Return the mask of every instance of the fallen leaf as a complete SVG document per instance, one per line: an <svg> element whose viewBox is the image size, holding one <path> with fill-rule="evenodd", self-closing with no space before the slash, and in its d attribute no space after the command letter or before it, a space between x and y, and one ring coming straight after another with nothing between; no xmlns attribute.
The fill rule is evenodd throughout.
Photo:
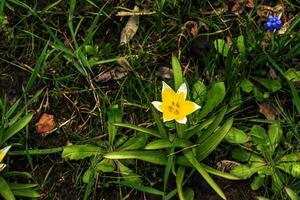
<svg viewBox="0 0 300 200"><path fill-rule="evenodd" d="M258 103L259 108L259 112L267 118L265 119L271 120L275 120L275 117L277 113L277 110L270 104L266 102L261 102L263 103Z"/></svg>
<svg viewBox="0 0 300 200"><path fill-rule="evenodd" d="M44 113L39 120L35 125L36 129L36 132L43 135L47 135L47 134L55 129L55 125L54 116L49 114Z"/></svg>
<svg viewBox="0 0 300 200"><path fill-rule="evenodd" d="M164 79L170 79L173 75L173 70L171 68L165 67L160 67L156 73L156 75Z"/></svg>
<svg viewBox="0 0 300 200"><path fill-rule="evenodd" d="M271 67L269 67L269 74L272 79L281 80L279 76L277 74L275 70Z"/></svg>
<svg viewBox="0 0 300 200"><path fill-rule="evenodd" d="M117 61L119 65L128 71L132 71L133 68L132 67L128 61L125 57L122 57L117 60Z"/></svg>
<svg viewBox="0 0 300 200"><path fill-rule="evenodd" d="M125 69L122 67L115 67L114 69L107 71L104 72L98 75L95 79L97 81L106 82L112 79L114 80L118 80L121 79L127 75L129 71Z"/></svg>
<svg viewBox="0 0 300 200"><path fill-rule="evenodd" d="M145 15L151 15L157 13L154 11L150 11L146 10L138 11L131 10L129 11L121 11L117 12L116 16L122 17L129 16L135 16L140 15L138 16Z"/></svg>
<svg viewBox="0 0 300 200"><path fill-rule="evenodd" d="M249 0L246 6L246 7L250 8L254 8L255 6L253 0Z"/></svg>
<svg viewBox="0 0 300 200"><path fill-rule="evenodd" d="M279 16L283 15L282 14L284 9L283 9L282 5L277 5L273 7L266 5L259 5L257 9L257 15L261 17L263 19L267 19L267 17L271 14Z"/></svg>
<svg viewBox="0 0 300 200"><path fill-rule="evenodd" d="M120 45L122 45L126 44L133 38L137 31L139 26L139 16L135 15L134 15L130 17L127 23L123 29L122 30L120 40ZM139 11L139 7L135 6L134 9L134 11Z"/></svg>
<svg viewBox="0 0 300 200"><path fill-rule="evenodd" d="M218 162L217 163L217 169L224 172L224 171L228 171L240 165L240 163L234 161L228 160L222 160Z"/></svg>
<svg viewBox="0 0 300 200"><path fill-rule="evenodd" d="M250 0L235 0L234 4L232 8L232 13L236 14L234 15L238 15L242 14L246 6L248 5L249 1Z"/></svg>

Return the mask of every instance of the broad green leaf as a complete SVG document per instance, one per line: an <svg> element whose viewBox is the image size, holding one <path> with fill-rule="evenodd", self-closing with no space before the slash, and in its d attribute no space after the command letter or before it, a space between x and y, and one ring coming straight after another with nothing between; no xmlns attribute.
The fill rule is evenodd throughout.
<svg viewBox="0 0 300 200"><path fill-rule="evenodd" d="M252 82L248 79L245 79L241 81L241 87L242 91L247 92L245 93L249 93L253 90L254 86Z"/></svg>
<svg viewBox="0 0 300 200"><path fill-rule="evenodd" d="M256 199L259 200L271 200L268 198L260 196L257 196Z"/></svg>
<svg viewBox="0 0 300 200"><path fill-rule="evenodd" d="M253 153L251 153L241 148L234 148L231 153L233 158L242 162L246 162L250 161L253 162L260 162L264 163L266 161L263 158Z"/></svg>
<svg viewBox="0 0 300 200"><path fill-rule="evenodd" d="M14 195L9 187L9 186L5 180L5 178L4 180L1 176L0 179L0 194L4 199L5 200L15 200L15 199Z"/></svg>
<svg viewBox="0 0 300 200"><path fill-rule="evenodd" d="M252 139L258 150L262 152L264 154L266 154L268 150L269 144L270 146L270 141L268 136L265 130L265 129L258 125L254 125L251 130L251 133Z"/></svg>
<svg viewBox="0 0 300 200"><path fill-rule="evenodd" d="M285 155L280 159L280 162L293 162L300 161L300 152L293 152L293 153Z"/></svg>
<svg viewBox="0 0 300 200"><path fill-rule="evenodd" d="M292 175L294 177L300 177L300 162L289 162L285 163L280 163L277 165L275 166L287 173Z"/></svg>
<svg viewBox="0 0 300 200"><path fill-rule="evenodd" d="M280 81L276 80L273 80L261 78L255 77L256 78L252 78L257 81L263 86L267 89L272 92L275 92L281 89L281 85Z"/></svg>
<svg viewBox="0 0 300 200"><path fill-rule="evenodd" d="M179 166L177 170L176 177L176 183L178 195L180 200L185 200L184 194L183 191L183 181L185 173L185 168L183 166Z"/></svg>
<svg viewBox="0 0 300 200"><path fill-rule="evenodd" d="M169 178L170 173L172 168L176 166L175 165L174 160L175 156L174 152L175 148L174 142L173 142L171 147L169 151L168 150L169 156L168 155L167 160L164 172L164 176L163 185L164 183L163 192L165 193L167 186L167 185Z"/></svg>
<svg viewBox="0 0 300 200"><path fill-rule="evenodd" d="M141 184L132 183L127 181L121 181L120 184L124 186L132 188L137 190L140 191L151 194L163 196L164 194L163 192L154 188L147 186L145 186Z"/></svg>
<svg viewBox="0 0 300 200"><path fill-rule="evenodd" d="M199 147L197 147L197 158L200 160L202 160L206 158L212 151L216 149L216 148L219 144L224 138L230 129L232 125L233 121L233 119L229 119L214 133L206 139L206 140L199 144Z"/></svg>
<svg viewBox="0 0 300 200"><path fill-rule="evenodd" d="M258 190L264 183L265 179L265 175L264 174L260 174L256 176L255 176L251 183L251 185L250 185L252 190Z"/></svg>
<svg viewBox="0 0 300 200"><path fill-rule="evenodd" d="M224 117L227 110L227 106L226 106L224 107L223 107L219 113L214 119L213 123L210 124L209 127L199 134L198 135L197 143L201 144L202 143L209 138L212 134L218 127L222 121Z"/></svg>
<svg viewBox="0 0 300 200"><path fill-rule="evenodd" d="M130 138L121 146L118 149L118 151L136 150L144 147L145 146L149 136L150 135L142 133L138 135Z"/></svg>
<svg viewBox="0 0 300 200"><path fill-rule="evenodd" d="M116 168L114 161L110 159L105 159L101 160L96 166L95 169L102 172L113 172Z"/></svg>
<svg viewBox="0 0 300 200"><path fill-rule="evenodd" d="M244 41L244 37L245 36L242 35L238 36L237 41L237 46L240 53L245 53L246 50Z"/></svg>
<svg viewBox="0 0 300 200"><path fill-rule="evenodd" d="M291 189L287 187L285 187L285 190L291 200L300 200L300 198L297 194L296 192Z"/></svg>
<svg viewBox="0 0 300 200"><path fill-rule="evenodd" d="M67 146L63 147L62 158L67 159L74 160L78 160L86 158L92 156L96 155L100 155L104 153L103 149L97 146L90 145L86 144L88 145L75 145Z"/></svg>
<svg viewBox="0 0 300 200"><path fill-rule="evenodd" d="M174 79L175 90L177 91L182 83L183 83L183 79L181 66L178 59L175 55L172 55L172 67L173 71Z"/></svg>
<svg viewBox="0 0 300 200"><path fill-rule="evenodd" d="M166 155L161 152L157 151L117 151L115 152L110 152L104 155L103 157L109 159L137 159L152 163L160 165L165 165L167 160Z"/></svg>
<svg viewBox="0 0 300 200"><path fill-rule="evenodd" d="M112 107L110 111L109 111L107 115L108 115L108 119L107 121L108 127L109 143L110 144L112 145L114 142L116 134L118 130L118 125L117 127L114 123L122 122L123 113L121 109L120 110L117 106L113 106L115 107Z"/></svg>
<svg viewBox="0 0 300 200"><path fill-rule="evenodd" d="M272 181L272 191L276 193L282 190L284 182L283 184L283 182L285 178L283 176L279 170L275 168L272 168L273 172L271 177Z"/></svg>
<svg viewBox="0 0 300 200"><path fill-rule="evenodd" d="M215 191L222 199L226 199L224 192L222 190L211 177L203 167L201 163L199 163L195 156L193 154L191 150L186 150L188 151L184 151L184 155L185 157L192 165L201 175L205 180Z"/></svg>
<svg viewBox="0 0 300 200"><path fill-rule="evenodd" d="M229 45L227 44L226 43L223 39L218 39L214 41L214 46L217 51L225 57L227 57L228 53L230 49Z"/></svg>
<svg viewBox="0 0 300 200"><path fill-rule="evenodd" d="M207 91L206 87L202 81L197 81L193 86L192 95L195 103L199 104L197 105L202 105L205 99L207 92Z"/></svg>
<svg viewBox="0 0 300 200"><path fill-rule="evenodd" d="M14 103L5 114L5 118L8 119L16 110L19 105L20 101L20 99L19 99L14 102Z"/></svg>
<svg viewBox="0 0 300 200"><path fill-rule="evenodd" d="M0 145L4 143L11 137L17 133L22 129L29 123L33 116L33 114L28 114L16 122L7 129L4 131L0 137L1 137Z"/></svg>
<svg viewBox="0 0 300 200"><path fill-rule="evenodd" d="M117 161L118 168L122 176L126 182L136 184L141 184L142 182L141 178L140 177L140 176L135 173L130 169L119 161Z"/></svg>
<svg viewBox="0 0 300 200"><path fill-rule="evenodd" d="M248 142L248 137L242 130L232 127L227 134L224 139L228 142L230 143L237 144L243 144L247 142Z"/></svg>
<svg viewBox="0 0 300 200"><path fill-rule="evenodd" d="M138 126L130 124L120 123L115 123L114 125L121 127L129 128L134 130L142 132L148 134L155 136L159 138L161 137L160 133L156 130L151 129Z"/></svg>
<svg viewBox="0 0 300 200"><path fill-rule="evenodd" d="M286 75L287 80L294 82L295 81L300 81L300 71L297 71L297 70L293 68L289 68L285 73L284 71L285 77Z"/></svg>
<svg viewBox="0 0 300 200"><path fill-rule="evenodd" d="M283 133L282 129L279 123L271 123L273 124L269 127L268 134L271 144L271 147L274 152L276 148L280 142L282 137Z"/></svg>
<svg viewBox="0 0 300 200"><path fill-rule="evenodd" d="M211 124L215 121L216 117L217 116L213 116L211 117L203 122L202 122L197 125L185 130L186 131L185 136L185 138L189 139L189 138L198 133L200 133L201 130L208 128L210 124Z"/></svg>
<svg viewBox="0 0 300 200"><path fill-rule="evenodd" d="M200 111L199 116L197 116L199 120L203 118L208 115L212 110L222 102L224 98L226 93L225 90L225 86L224 82L219 82L214 84L213 84L209 91L208 90L206 101L204 106Z"/></svg>
<svg viewBox="0 0 300 200"><path fill-rule="evenodd" d="M8 183L9 186L11 190L24 189L37 187L39 185L37 184L31 184L17 183Z"/></svg>
<svg viewBox="0 0 300 200"><path fill-rule="evenodd" d="M265 163L257 162L253 162L252 164L248 165L240 165L234 168L230 171L230 173L236 176L241 178L242 179L247 179L257 172L258 170L263 168L265 167Z"/></svg>
<svg viewBox="0 0 300 200"><path fill-rule="evenodd" d="M170 139L159 139L151 142L145 146L145 149L149 150L162 149L166 148L170 148L174 145L175 148L179 147L181 148L185 148L193 145L192 144L190 141L189 141L185 139L180 138L176 138L175 140L174 138L174 144L171 144L173 143L168 140Z"/></svg>
<svg viewBox="0 0 300 200"><path fill-rule="evenodd" d="M31 188L25 188L23 189L12 189L13 194L16 196L18 196L30 198L36 198L40 197L40 195L35 189Z"/></svg>
<svg viewBox="0 0 300 200"><path fill-rule="evenodd" d="M87 183L86 184L90 182L90 179L92 172L90 168L88 168L84 173L82 177L82 178L83 183Z"/></svg>
<svg viewBox="0 0 300 200"><path fill-rule="evenodd" d="M194 200L195 199L194 195L195 197L194 192L192 188L187 188L185 189L184 190L184 198L187 200Z"/></svg>
<svg viewBox="0 0 300 200"><path fill-rule="evenodd" d="M232 107L236 106L240 106L242 103L242 97L241 92L239 87L236 87L233 91L232 95L230 99L230 102L229 102Z"/></svg>

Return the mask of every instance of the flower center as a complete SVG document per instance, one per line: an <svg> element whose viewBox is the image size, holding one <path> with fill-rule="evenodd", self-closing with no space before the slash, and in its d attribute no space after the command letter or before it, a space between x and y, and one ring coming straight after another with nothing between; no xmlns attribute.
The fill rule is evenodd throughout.
<svg viewBox="0 0 300 200"><path fill-rule="evenodd" d="M168 106L169 112L173 113L175 115L179 115L179 111L180 105L178 102L172 101L172 105L170 105Z"/></svg>

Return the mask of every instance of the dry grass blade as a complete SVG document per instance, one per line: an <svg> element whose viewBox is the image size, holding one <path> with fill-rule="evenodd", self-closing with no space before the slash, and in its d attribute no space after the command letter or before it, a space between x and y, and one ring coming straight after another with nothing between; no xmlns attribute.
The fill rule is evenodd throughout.
<svg viewBox="0 0 300 200"><path fill-rule="evenodd" d="M127 23L123 29L122 30L120 40L120 45L122 45L126 44L133 38L137 31L139 26L139 16L135 15L134 15L130 17ZM134 11L139 11L139 9L136 5L134 8Z"/></svg>

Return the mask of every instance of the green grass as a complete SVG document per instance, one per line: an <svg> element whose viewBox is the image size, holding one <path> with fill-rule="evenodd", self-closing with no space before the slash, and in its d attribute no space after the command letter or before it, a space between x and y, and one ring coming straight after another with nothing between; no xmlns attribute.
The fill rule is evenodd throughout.
<svg viewBox="0 0 300 200"><path fill-rule="evenodd" d="M299 4L292 1L284 1L286 17L292 20L286 33L282 35L273 34L266 40L263 22L256 14L257 6L268 1L255 1L255 8L251 9L247 8L239 17L230 12L232 5L227 6L229 10L216 14L213 9L224 8L223 3L210 1L145 0L125 1L73 1L52 0L46 3L39 1L6 0L0 2L0 20L6 18L8 23L0 23L0 112L5 113L17 99L21 99L17 109L27 113L35 113L30 125L6 143L14 145L12 151L25 152L30 149L36 150L60 147L71 143L76 144L95 143L101 139L107 138L107 114L113 105L118 105L124 112L124 122L146 126L152 126L150 105L151 101L160 99L161 80L172 84L173 80L163 79L157 74L160 67L171 67L172 55L178 56L183 69L184 76L191 89L194 83L200 80L209 87L215 82L224 81L226 86L225 105L233 101L232 96L237 95L237 107L229 116L235 118L234 126L248 132L254 124L261 124L265 126L269 123L258 111L257 103L261 101L253 92L247 93L240 90L241 80L248 79L253 81L258 90L269 94L269 98L263 99L279 110L275 120L280 121L287 139L281 143L281 148L289 152L298 151L300 141L299 132L300 102L299 84L286 79L284 72L293 67L299 71L300 37L299 29L300 23ZM50 155L23 153L23 156L13 156L17 152L12 152L9 159L12 166L22 162L19 171L30 171L41 190L42 199L67 198L68 190L77 191L71 194L82 198L90 192L92 197L97 198L113 188L118 198L128 196L129 200L142 194L117 185L119 174L111 174L103 179L98 177L96 184L86 186L82 181L82 175L89 165L88 160L72 162L61 159L59 154ZM156 12L154 14L140 16L139 29L131 41L123 47L119 45L120 34L129 17L114 16L121 9L133 9L134 5ZM54 114L57 125L70 120L49 136L43 137L35 133L34 125L43 113ZM133 68L125 77L118 80L98 81L96 76L120 66L117 59L125 57ZM140 173L147 184L162 185L159 179L164 179L163 169L150 166L140 170L137 164L135 171ZM271 92L255 81L253 77L272 79L269 69L274 70L280 81L282 87L279 91ZM217 39L227 40L228 36L234 42L226 58L212 44ZM191 27L183 28L187 21L206 24L208 30L200 29L197 37L192 38ZM286 176L290 188L300 191L299 181ZM239 53L236 41L239 35L243 35L245 52ZM87 54L86 49L87 45L100 48L95 55ZM126 135L130 136L134 133L123 129L117 136ZM1 115L0 129L7 121L4 114ZM227 153L234 146L224 143L223 147ZM269 45L263 49L260 44L264 39ZM195 48L206 49L199 54L195 54ZM95 65L89 61L93 56L98 59ZM272 198L273 193L266 189L267 196ZM230 154L225 154L223 158L230 159ZM60 187L69 183L65 190ZM150 177L153 172L157 178ZM205 48L205 41L210 45ZM287 195L283 192L277 195Z"/></svg>

